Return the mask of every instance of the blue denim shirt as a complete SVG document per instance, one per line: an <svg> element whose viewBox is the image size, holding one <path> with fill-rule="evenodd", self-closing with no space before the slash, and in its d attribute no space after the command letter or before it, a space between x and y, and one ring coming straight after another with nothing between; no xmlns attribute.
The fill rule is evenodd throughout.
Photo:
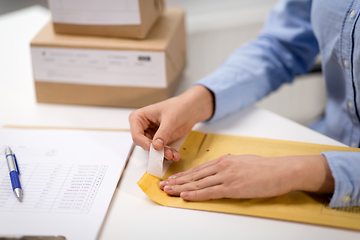
<svg viewBox="0 0 360 240"><path fill-rule="evenodd" d="M276 89L283 83L293 81L294 76L308 72L311 68L314 60L319 51L322 57L322 67L325 78L328 95L328 99L325 117L326 135L353 147L358 147L360 142L360 96L360 0L281 0L274 8L270 14L264 29L258 38L238 49L217 69L211 74L198 82L212 91L215 97L215 111L211 122L223 117L228 114L252 104ZM330 203L331 207L354 206L360 206L360 153L352 152L323 152L327 160L335 180L335 190Z"/></svg>

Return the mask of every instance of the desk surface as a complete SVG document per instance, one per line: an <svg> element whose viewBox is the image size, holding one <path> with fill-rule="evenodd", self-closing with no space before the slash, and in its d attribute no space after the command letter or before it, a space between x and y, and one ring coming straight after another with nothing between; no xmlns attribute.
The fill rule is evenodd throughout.
<svg viewBox="0 0 360 240"><path fill-rule="evenodd" d="M319 226L244 216L163 207L156 204L147 197L136 184L146 170L147 164L147 153L136 147L117 190L115 194L102 230L99 236L100 240L115 239L153 239L165 236L174 239L290 239L360 239L360 232ZM32 38L49 19L49 14L45 9L38 7L33 7L17 12L0 16L0 70L0 126L12 125L70 127L116 129L129 129L128 116L133 109L110 108L41 104L36 103L35 91L32 76L29 43ZM291 121L265 110L257 108L249 108L231 115L211 125L205 124L197 124L193 130L217 133L278 139L336 145L342 144Z"/></svg>

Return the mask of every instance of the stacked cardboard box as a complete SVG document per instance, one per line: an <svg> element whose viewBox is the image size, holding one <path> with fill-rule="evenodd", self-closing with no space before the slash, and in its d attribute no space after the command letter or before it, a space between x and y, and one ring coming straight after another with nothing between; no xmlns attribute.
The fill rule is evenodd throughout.
<svg viewBox="0 0 360 240"><path fill-rule="evenodd" d="M52 13L54 29L56 33L102 36L124 37L129 38L137 38L144 39L160 16L164 9L164 0L77 0L73 1L55 0L49 0L49 6Z"/></svg>
<svg viewBox="0 0 360 240"><path fill-rule="evenodd" d="M87 36L64 34L58 34L54 29L59 25L49 22L31 42L31 51L33 66L37 101L44 103L54 103L137 108L164 100L171 96L179 81L181 73L184 67L186 55L186 36L184 22L184 12L180 9L164 9L163 13L156 22L146 38L141 40L99 36ZM156 0L144 0L146 1L159 2ZM139 0L140 6L144 1ZM78 34L84 34L80 30Z"/></svg>

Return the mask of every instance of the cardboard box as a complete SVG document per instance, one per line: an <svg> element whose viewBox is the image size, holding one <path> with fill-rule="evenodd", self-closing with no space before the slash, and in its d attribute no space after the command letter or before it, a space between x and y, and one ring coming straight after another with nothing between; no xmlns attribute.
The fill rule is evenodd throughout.
<svg viewBox="0 0 360 240"><path fill-rule="evenodd" d="M70 34L90 35L97 36L105 36L142 39L146 37L149 32L163 12L164 6L164 0L90 0L78 0L74 1L54 0L49 0L49 5L52 15L55 32L59 33Z"/></svg>
<svg viewBox="0 0 360 240"><path fill-rule="evenodd" d="M184 24L184 11L180 9L166 9L163 15L149 35L147 39L143 40L122 39L58 34L54 33L51 21L44 27L31 42L31 51L37 101L41 103L53 103L138 108L170 98L176 87L185 64L186 54L186 36Z"/></svg>

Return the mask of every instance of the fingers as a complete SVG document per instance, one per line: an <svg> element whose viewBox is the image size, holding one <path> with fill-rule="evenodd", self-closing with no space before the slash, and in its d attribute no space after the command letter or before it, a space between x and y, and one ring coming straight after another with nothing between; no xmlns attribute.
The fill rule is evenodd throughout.
<svg viewBox="0 0 360 240"><path fill-rule="evenodd" d="M214 186L199 190L182 192L179 196L185 200L192 201L203 201L213 199L219 199L227 197L224 194L224 187L221 185L217 185L215 186Z"/></svg>
<svg viewBox="0 0 360 240"><path fill-rule="evenodd" d="M205 178L200 179L193 182L188 183L181 185L165 185L164 189L163 189L166 194L178 196L183 192L205 189L213 186L220 185L221 185L222 181L219 177L215 175L216 176L209 176Z"/></svg>
<svg viewBox="0 0 360 240"><path fill-rule="evenodd" d="M159 127L153 123L154 119L150 120L148 118L152 116L150 112L142 112L138 110L130 114L129 119L131 135L135 144L141 147L145 150L149 151L151 143L156 150L162 150L170 140L170 137L173 131L175 125L174 121L170 118L164 117L165 119L161 122ZM165 157L170 160L178 161L180 158L180 154L174 149L167 147L167 150L165 150Z"/></svg>
<svg viewBox="0 0 360 240"><path fill-rule="evenodd" d="M203 201L213 199L220 199L226 197L224 190L224 186L222 184L218 184L219 181L213 176L194 182L190 184L186 184L181 186L173 186L169 185L165 186L164 190L167 194L175 196L179 196L185 200L194 201ZM181 187L184 190L180 190Z"/></svg>
<svg viewBox="0 0 360 240"><path fill-rule="evenodd" d="M217 161L215 160L203 164L196 167L185 172L176 175L176 177L170 178L170 176L167 180L160 182L159 186L166 194L177 196L181 196L182 193L206 189L217 185L221 185L223 182L221 176L217 175L218 169L215 165ZM197 197L190 194L190 198ZM213 197L213 195L209 195L208 197ZM201 199L205 198L202 195Z"/></svg>
<svg viewBox="0 0 360 240"><path fill-rule="evenodd" d="M144 132L145 136L146 136L150 139L152 140L154 135L155 135L156 131L157 128L156 128L149 126Z"/></svg>
<svg viewBox="0 0 360 240"><path fill-rule="evenodd" d="M171 160L176 162L179 161L180 157L180 153L178 151L171 147L167 146L165 146L164 151L164 155L166 159Z"/></svg>
<svg viewBox="0 0 360 240"><path fill-rule="evenodd" d="M155 149L157 150L161 150L163 149L165 145L163 140L161 139L163 138L156 138L158 139L154 139L152 143Z"/></svg>
<svg viewBox="0 0 360 240"><path fill-rule="evenodd" d="M194 171L188 174L175 178L168 178L168 180L163 181L159 183L160 188L164 189L165 186L176 186L176 191L173 191L173 193L179 193L182 191L197 189L204 187L211 186L215 184L218 184L220 182L213 182L208 179L204 182L205 185L199 185L201 180L216 174L218 171L215 167L209 166L211 167L205 167L198 171ZM197 182L196 184L192 185L193 182ZM202 181L201 184L203 184L204 183ZM185 185L188 184L190 185Z"/></svg>
<svg viewBox="0 0 360 240"><path fill-rule="evenodd" d="M159 127L154 136L153 143L154 148L157 150L162 150L165 146L165 145L169 143L170 137L174 127L175 123L170 119L164 119L164 121L162 121Z"/></svg>
<svg viewBox="0 0 360 240"><path fill-rule="evenodd" d="M183 176L191 174L195 172L197 172L208 167L212 166L216 164L220 161L220 159L217 159L210 161L199 165L183 172L180 172L175 174L168 177L168 180L182 177Z"/></svg>
<svg viewBox="0 0 360 240"><path fill-rule="evenodd" d="M150 149L151 142L152 142L150 138L148 138L149 136L148 132L147 134L140 134L132 135L134 143L139 146L143 149L147 151L151 150Z"/></svg>
<svg viewBox="0 0 360 240"><path fill-rule="evenodd" d="M223 185L224 181L224 174L218 174L220 170L218 163L219 163L220 159L215 159L215 160L204 163L186 171L170 176L167 180L160 182L159 187L167 194L175 196L179 196L186 200L197 201L201 201L211 199L215 199L224 198L225 194Z"/></svg>
<svg viewBox="0 0 360 240"><path fill-rule="evenodd" d="M134 111L129 117L130 129L133 140L134 143L139 146L143 148L144 150L149 151L150 149L151 139L148 137L151 135L148 131L145 135L145 131L148 127L149 123L144 119L139 116Z"/></svg>

